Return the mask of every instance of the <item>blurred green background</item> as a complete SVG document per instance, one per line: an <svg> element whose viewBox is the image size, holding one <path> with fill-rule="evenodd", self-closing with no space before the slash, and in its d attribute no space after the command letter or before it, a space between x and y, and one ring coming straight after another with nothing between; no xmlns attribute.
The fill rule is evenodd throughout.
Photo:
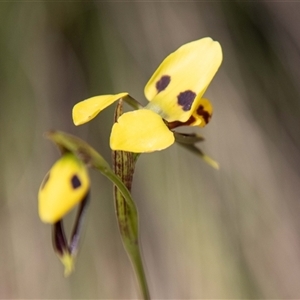
<svg viewBox="0 0 300 300"><path fill-rule="evenodd" d="M207 138L201 148L220 163L221 169L217 171L176 144L165 151L142 155L138 162L133 185L133 195L140 213L140 234L150 291L154 299L249 298L300 298L300 185L299 181L300 115L300 33L299 28L300 2L150 2L104 2L100 1L64 2L0 2L0 125L1 130L0 157L0 298L73 299L134 299L140 297L129 261L123 249L115 218L111 183L100 174L92 171L92 197L75 272L67 280L63 276L63 269L52 249L50 226L41 223L37 214L37 193L41 180L59 155L55 147L42 137L43 132L52 129L63 130L83 138L110 160L108 143L114 108L107 108L96 120L78 128L72 124L71 109L78 101L96 95L127 91L144 104L143 87L163 58L186 42L208 36L221 42L225 60L206 94L215 107L213 119L205 129L196 129ZM67 219L70 227L74 214Z"/></svg>

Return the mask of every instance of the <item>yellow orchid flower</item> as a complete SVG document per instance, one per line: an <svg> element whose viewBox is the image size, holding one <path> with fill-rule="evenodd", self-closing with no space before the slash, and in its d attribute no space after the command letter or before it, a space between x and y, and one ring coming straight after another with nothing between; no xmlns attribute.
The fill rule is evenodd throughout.
<svg viewBox="0 0 300 300"><path fill-rule="evenodd" d="M75 205L83 200L87 196L90 186L90 181L87 170L83 162L73 154L69 152L63 155L52 167L44 179L39 190L38 196L39 202L39 214L40 218L43 222L53 224L63 218Z"/></svg>
<svg viewBox="0 0 300 300"><path fill-rule="evenodd" d="M202 97L211 81L216 73L222 61L222 50L220 44L208 37L193 41L182 46L172 53L163 61L147 83L144 90L145 95L149 102L146 106L135 111L124 113L113 126L110 139L110 147L114 150L120 150L134 152L138 153L155 151L165 149L174 143L175 139L172 130L176 127L184 125L204 127L209 121L212 114L212 106L208 100ZM105 108L114 102L122 98L126 101L130 95L126 92L113 95L103 95L90 98L75 105L72 112L74 124L79 125L86 123L92 119Z"/></svg>

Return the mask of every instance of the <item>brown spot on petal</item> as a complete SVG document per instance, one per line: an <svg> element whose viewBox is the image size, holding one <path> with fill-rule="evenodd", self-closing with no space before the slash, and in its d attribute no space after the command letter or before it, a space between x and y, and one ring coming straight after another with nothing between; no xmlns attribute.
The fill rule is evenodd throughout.
<svg viewBox="0 0 300 300"><path fill-rule="evenodd" d="M171 80L171 77L168 75L163 75L160 79L160 80L156 82L156 88L158 93L166 89L169 84Z"/></svg>
<svg viewBox="0 0 300 300"><path fill-rule="evenodd" d="M193 116L191 116L186 122L182 122L178 121L169 122L166 124L170 130L171 130L178 127L183 126L189 126L193 124L196 120L197 119Z"/></svg>
<svg viewBox="0 0 300 300"><path fill-rule="evenodd" d="M71 180L72 185L73 189L76 189L80 187L81 186L81 182L77 175L73 175L72 179Z"/></svg>
<svg viewBox="0 0 300 300"><path fill-rule="evenodd" d="M177 96L178 102L179 105L182 106L183 111L188 111L190 110L196 96L196 95L197 94L190 90L189 90L182 92Z"/></svg>
<svg viewBox="0 0 300 300"><path fill-rule="evenodd" d="M192 124L196 121L196 118L193 116L191 116L185 123L185 125L190 126Z"/></svg>

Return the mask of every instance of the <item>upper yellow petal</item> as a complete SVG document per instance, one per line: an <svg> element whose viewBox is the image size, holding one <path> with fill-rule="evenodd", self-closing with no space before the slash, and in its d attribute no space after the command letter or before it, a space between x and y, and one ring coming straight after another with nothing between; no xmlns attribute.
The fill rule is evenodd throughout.
<svg viewBox="0 0 300 300"><path fill-rule="evenodd" d="M113 125L110 140L111 149L116 150L120 150L138 153L151 152L165 149L174 143L174 135L168 128L160 116L150 110L143 109L126 113L119 117L118 122Z"/></svg>
<svg viewBox="0 0 300 300"><path fill-rule="evenodd" d="M77 126L88 122L94 118L104 109L116 101L128 95L129 94L125 92L113 95L104 95L92 97L86 100L80 102L76 104L73 108L72 115L74 124Z"/></svg>
<svg viewBox="0 0 300 300"><path fill-rule="evenodd" d="M196 107L198 107L197 100L201 98L217 71L222 61L222 50L220 44L208 37L185 44L170 55L163 61L147 83L144 90L146 98L151 102L145 107L161 115L167 122L179 121L184 122L189 119Z"/></svg>
<svg viewBox="0 0 300 300"><path fill-rule="evenodd" d="M39 213L40 219L44 222L52 224L63 218L65 214L69 212L76 204L83 200L89 191L90 183L88 172L83 162L77 158L73 153L66 153L54 164L46 176L41 185L38 196L39 202Z"/></svg>

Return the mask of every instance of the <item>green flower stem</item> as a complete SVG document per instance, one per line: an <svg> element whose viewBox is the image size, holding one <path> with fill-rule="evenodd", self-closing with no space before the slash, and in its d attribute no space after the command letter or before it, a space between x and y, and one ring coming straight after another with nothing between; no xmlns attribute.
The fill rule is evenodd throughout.
<svg viewBox="0 0 300 300"><path fill-rule="evenodd" d="M138 215L136 209L132 210L128 205L119 189L116 186L114 190L115 200L115 204L116 214L124 247L128 254L135 271L142 293L144 299L150 299L150 296L142 261L138 238ZM131 188L135 166L138 155L130 152L120 151L112 151L113 159L113 167L114 171L121 179L130 192ZM122 113L122 101L119 101L115 114L115 122Z"/></svg>
<svg viewBox="0 0 300 300"><path fill-rule="evenodd" d="M136 110L144 108L139 102L129 95L126 96L121 99L123 100L134 109Z"/></svg>

